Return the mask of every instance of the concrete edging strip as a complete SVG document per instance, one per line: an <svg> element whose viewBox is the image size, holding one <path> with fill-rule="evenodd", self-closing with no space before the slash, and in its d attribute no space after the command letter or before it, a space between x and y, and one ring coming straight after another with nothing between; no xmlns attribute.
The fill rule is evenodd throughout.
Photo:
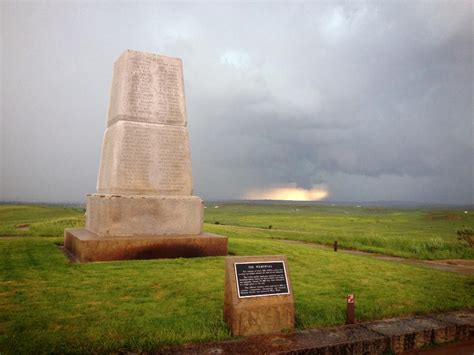
<svg viewBox="0 0 474 355"><path fill-rule="evenodd" d="M293 333L286 333L256 336L220 342L190 345L160 349L156 353L163 354L295 354L380 354L390 352L397 354L413 350L454 342L474 339L474 310L463 310L440 313L434 313L423 316L417 316L394 318L337 327L309 329L297 331Z"/></svg>

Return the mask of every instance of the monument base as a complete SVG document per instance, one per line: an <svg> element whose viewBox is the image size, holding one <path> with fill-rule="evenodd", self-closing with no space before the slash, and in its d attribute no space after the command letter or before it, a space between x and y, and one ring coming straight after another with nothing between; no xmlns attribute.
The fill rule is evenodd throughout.
<svg viewBox="0 0 474 355"><path fill-rule="evenodd" d="M134 195L101 194L89 194L87 198L87 208L86 229L100 236L118 237L122 236L127 237L149 235L155 236L160 235L193 235L202 233L203 213L203 204L201 198L193 196Z"/></svg>
<svg viewBox="0 0 474 355"><path fill-rule="evenodd" d="M91 232L86 229L65 229L64 248L80 262L105 261L135 259L148 259L209 256L223 256L227 255L227 237L205 233L193 235L176 235L120 237L103 237Z"/></svg>

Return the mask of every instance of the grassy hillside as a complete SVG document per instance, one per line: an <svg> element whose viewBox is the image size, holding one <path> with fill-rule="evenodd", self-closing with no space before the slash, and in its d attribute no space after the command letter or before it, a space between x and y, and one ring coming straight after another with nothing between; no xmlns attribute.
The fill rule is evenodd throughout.
<svg viewBox="0 0 474 355"><path fill-rule="evenodd" d="M205 222L209 224L217 224L237 227L227 229L229 234L247 227L247 233L264 238L276 238L296 240L326 244L331 244L336 240L343 247L413 258L428 259L474 258L474 250L464 241L458 240L456 232L460 229L474 229L474 210L459 210L383 208L348 206L331 206L261 205L208 203L205 210Z"/></svg>
<svg viewBox="0 0 474 355"><path fill-rule="evenodd" d="M205 230L211 231L216 228L216 223L226 226L225 233L244 232L249 235L259 238L290 239L331 245L336 239L341 247L356 249L418 259L452 259L457 258L474 259L474 249L465 242L458 240L456 232L461 229L474 229L474 210L461 210L381 208L349 206L332 206L264 205L207 203L205 211ZM25 205L0 205L0 236L62 236L64 228L84 226L84 209L78 208Z"/></svg>
<svg viewBox="0 0 474 355"><path fill-rule="evenodd" d="M0 205L0 236L62 236L65 228L74 227L80 227L85 224L84 209L80 208L65 207L36 205Z"/></svg>
<svg viewBox="0 0 474 355"><path fill-rule="evenodd" d="M84 210L58 207L0 205L0 353L69 353L130 351L134 352L156 350L166 345L226 339L230 338L228 327L222 322L224 275L224 257L131 261L83 264L71 264L59 249L64 227L84 225ZM435 237L442 239L443 249L434 249L430 256L457 251L458 255L471 256L452 233L463 224L472 224L472 217L459 211L380 210L339 207L311 207L219 205L219 208L206 208L206 230L229 236L229 255L284 254L288 256L290 273L295 295L297 327L301 329L322 326L344 324L345 298L348 293L354 293L357 299L356 314L358 320L369 320L400 315L474 307L474 278L440 271L307 247L303 245L283 243L273 238L302 239L328 243L337 237L341 244L351 246L359 242L361 248L371 248L376 241L382 251L405 253L402 241L412 246ZM391 238L399 238L397 243L390 244ZM420 231L430 231L428 237Z"/></svg>

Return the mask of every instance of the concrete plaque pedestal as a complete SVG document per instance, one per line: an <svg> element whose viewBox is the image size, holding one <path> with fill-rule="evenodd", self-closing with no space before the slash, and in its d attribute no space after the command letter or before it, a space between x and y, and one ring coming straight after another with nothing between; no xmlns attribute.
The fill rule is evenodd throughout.
<svg viewBox="0 0 474 355"><path fill-rule="evenodd" d="M289 277L287 261L285 256L249 256L247 257L227 257L225 263L225 289L224 312L224 318L234 336L244 336L275 333L275 332L288 331L294 330L295 314L293 293ZM283 294L252 296L239 297L239 289L237 285L236 270L235 263L264 263L266 262L283 262L285 266L288 293ZM261 279L264 275L257 276L257 283L262 284ZM244 281L250 288L252 282L249 277L248 282Z"/></svg>

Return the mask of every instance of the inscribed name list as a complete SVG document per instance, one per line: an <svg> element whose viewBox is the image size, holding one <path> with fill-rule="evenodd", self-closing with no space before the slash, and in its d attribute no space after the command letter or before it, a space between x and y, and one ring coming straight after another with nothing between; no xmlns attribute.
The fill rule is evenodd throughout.
<svg viewBox="0 0 474 355"><path fill-rule="evenodd" d="M132 51L126 51L115 63L108 118L108 126L120 120L186 126L186 115L184 91L182 64L180 59Z"/></svg>
<svg viewBox="0 0 474 355"><path fill-rule="evenodd" d="M99 176L98 193L137 194L184 195L191 195L192 191L191 165L187 129L183 127L155 124L151 125L143 123L121 121L107 129L104 141L102 161Z"/></svg>

